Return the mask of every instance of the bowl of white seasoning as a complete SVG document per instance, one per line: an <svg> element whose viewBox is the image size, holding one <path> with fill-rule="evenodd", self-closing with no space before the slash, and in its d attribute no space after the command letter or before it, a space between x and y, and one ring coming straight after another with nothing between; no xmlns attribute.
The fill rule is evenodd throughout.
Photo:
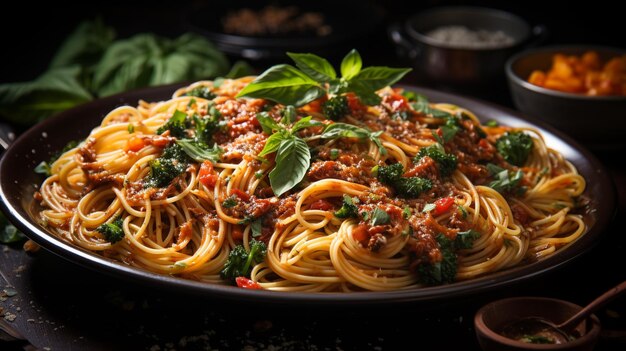
<svg viewBox="0 0 626 351"><path fill-rule="evenodd" d="M507 59L515 53L537 43L545 37L546 32L543 26L532 26L522 18L509 12L489 8L462 6L432 8L412 15L402 24L392 25L389 30L390 37L402 53L409 57L421 78L438 85L462 88L486 87L492 85L504 86L505 78L504 69Z"/></svg>

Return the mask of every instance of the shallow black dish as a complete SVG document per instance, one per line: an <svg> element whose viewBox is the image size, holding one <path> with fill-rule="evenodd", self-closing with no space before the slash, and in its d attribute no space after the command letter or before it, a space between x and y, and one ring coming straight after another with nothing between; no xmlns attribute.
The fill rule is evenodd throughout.
<svg viewBox="0 0 626 351"><path fill-rule="evenodd" d="M597 52L603 64L612 58L626 55L626 49L589 45L565 45L544 47L521 52L510 58L506 64L506 74L511 95L516 107L525 114L545 121L558 128L582 143L596 149L625 147L626 143L624 139L626 132L626 96L589 96L552 90L531 84L527 80L534 70L549 71L555 54L573 55L580 56L589 51Z"/></svg>
<svg viewBox="0 0 626 351"><path fill-rule="evenodd" d="M124 104L136 105L139 99L157 101L170 98L177 86L164 86L125 93L94 101L62 113L35 126L19 137L4 154L0 162L0 205L2 209L16 226L44 248L68 260L101 272L162 288L167 288L204 295L208 297L283 304L298 303L330 305L379 304L422 301L428 302L449 300L463 296L484 292L529 279L562 266L589 250L600 238L615 209L615 193L609 176L602 165L591 154L569 138L543 123L526 118L514 111L481 101L423 88L404 87L426 95L433 101L454 103L471 110L485 121L492 119L509 126L532 126L543 132L548 145L558 150L575 165L587 181L586 195L590 198L590 212L585 218L589 231L576 241L544 260L468 281L435 287L385 292L341 293L287 293L251 290L192 281L165 275L160 275L125 265L72 245L50 234L35 221L29 211L33 193L44 178L32 171L36 165L64 146L68 141L85 138L110 110Z"/></svg>

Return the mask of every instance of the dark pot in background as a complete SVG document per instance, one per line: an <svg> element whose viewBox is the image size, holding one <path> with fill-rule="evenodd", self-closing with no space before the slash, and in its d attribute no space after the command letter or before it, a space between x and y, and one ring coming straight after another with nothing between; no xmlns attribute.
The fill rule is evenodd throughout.
<svg viewBox="0 0 626 351"><path fill-rule="evenodd" d="M512 54L545 37L546 31L543 26L532 27L523 19L510 13L493 9L478 7L455 7L434 8L411 16L401 25L392 25L389 30L389 35L400 51L410 59L420 78L436 86L464 90L482 88L495 84L501 87L505 87L504 70L505 62ZM430 31L440 27L449 25L464 26L472 30L502 31L513 39L512 44L495 48L461 48L448 45L425 35Z"/></svg>

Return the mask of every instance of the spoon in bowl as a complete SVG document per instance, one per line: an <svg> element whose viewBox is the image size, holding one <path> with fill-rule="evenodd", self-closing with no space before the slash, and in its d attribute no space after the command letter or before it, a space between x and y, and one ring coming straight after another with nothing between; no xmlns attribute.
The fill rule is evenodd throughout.
<svg viewBox="0 0 626 351"><path fill-rule="evenodd" d="M562 323L556 324L550 321L536 317L531 317L520 319L509 324L503 328L500 334L509 338L526 342L537 343L550 343L561 344L570 341L576 331L576 327L585 319L608 303L626 292L626 281L625 281L607 291L571 317Z"/></svg>

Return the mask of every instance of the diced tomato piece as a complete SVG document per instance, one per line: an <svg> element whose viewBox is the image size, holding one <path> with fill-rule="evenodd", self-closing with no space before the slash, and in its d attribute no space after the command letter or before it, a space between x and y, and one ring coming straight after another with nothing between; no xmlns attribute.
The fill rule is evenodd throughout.
<svg viewBox="0 0 626 351"><path fill-rule="evenodd" d="M199 180L202 184L208 188L214 188L217 181L218 176L214 170L213 166L211 162L207 160L208 161L204 161L200 168L199 177L198 175Z"/></svg>
<svg viewBox="0 0 626 351"><path fill-rule="evenodd" d="M359 98L353 93L347 93L346 96L350 110L354 113L357 112L362 112L366 111L366 106L362 104Z"/></svg>
<svg viewBox="0 0 626 351"><path fill-rule="evenodd" d="M238 287L246 289L261 290L262 288L259 284L253 281L252 280L242 276L235 278Z"/></svg>
<svg viewBox="0 0 626 351"><path fill-rule="evenodd" d="M236 225L236 224L232 226L231 233L232 238L236 241L240 241L243 240L243 233L242 228L240 225Z"/></svg>
<svg viewBox="0 0 626 351"><path fill-rule="evenodd" d="M362 224L357 226L353 228L352 233L353 238L357 241L362 244L367 244L367 239L368 241L370 236L368 233L368 228L366 225Z"/></svg>
<svg viewBox="0 0 626 351"><path fill-rule="evenodd" d="M309 207L309 209L314 210L318 210L327 211L333 209L334 207L331 203L323 199L319 199L319 200L313 202Z"/></svg>
<svg viewBox="0 0 626 351"><path fill-rule="evenodd" d="M250 199L250 195L238 189L232 189L230 193L233 195L237 196L239 198L244 201L249 201Z"/></svg>
<svg viewBox="0 0 626 351"><path fill-rule="evenodd" d="M441 198L435 201L435 208L433 211L433 215L436 216L440 215L450 210L450 209L455 202L453 197L444 197L446 198Z"/></svg>
<svg viewBox="0 0 626 351"><path fill-rule="evenodd" d="M144 139L140 137L134 136L132 136L128 141L126 146L125 149L126 152L132 151L133 152L137 152L147 145Z"/></svg>

